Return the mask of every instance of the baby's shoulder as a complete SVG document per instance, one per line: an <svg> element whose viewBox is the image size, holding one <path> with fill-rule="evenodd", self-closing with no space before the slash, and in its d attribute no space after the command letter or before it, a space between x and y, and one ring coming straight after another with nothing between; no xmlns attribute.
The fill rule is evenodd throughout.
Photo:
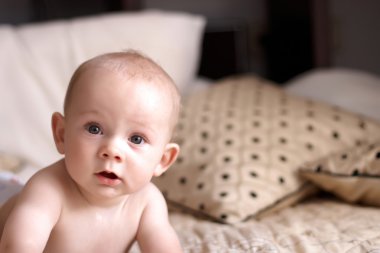
<svg viewBox="0 0 380 253"><path fill-rule="evenodd" d="M42 169L37 172L29 179L24 188L23 192L29 192L32 194L40 193L42 198L45 196L61 194L64 190L64 182L65 178L63 170L59 161L47 167Z"/></svg>
<svg viewBox="0 0 380 253"><path fill-rule="evenodd" d="M162 193L161 192L154 184L150 182L140 190L138 194L139 194L140 197L146 199L146 200L155 199L158 197L162 197Z"/></svg>
<svg viewBox="0 0 380 253"><path fill-rule="evenodd" d="M31 213L37 217L44 219L57 220L62 206L64 193L60 182L58 170L56 165L41 169L31 177L21 191L15 196L14 209L11 211L22 217Z"/></svg>
<svg viewBox="0 0 380 253"><path fill-rule="evenodd" d="M167 220L168 215L168 211L165 199L159 189L152 183L150 183L140 191L140 196L144 199L143 203L144 203L139 220L140 220L140 228L146 227L145 228L149 227L153 224L161 224L161 221Z"/></svg>
<svg viewBox="0 0 380 253"><path fill-rule="evenodd" d="M148 183L139 193L138 198L142 199L144 203L145 208L166 208L166 202L163 195L159 189L152 183Z"/></svg>

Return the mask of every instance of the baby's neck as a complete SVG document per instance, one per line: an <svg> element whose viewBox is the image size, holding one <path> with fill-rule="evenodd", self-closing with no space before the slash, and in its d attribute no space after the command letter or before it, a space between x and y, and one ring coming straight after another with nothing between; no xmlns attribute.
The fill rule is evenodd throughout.
<svg viewBox="0 0 380 253"><path fill-rule="evenodd" d="M129 197L129 195L124 195L116 197L110 198L108 197L98 196L94 194L87 192L78 185L74 183L79 194L81 198L83 198L84 202L88 205L92 207L97 207L101 209L104 208L111 209L120 207L124 206L127 201Z"/></svg>

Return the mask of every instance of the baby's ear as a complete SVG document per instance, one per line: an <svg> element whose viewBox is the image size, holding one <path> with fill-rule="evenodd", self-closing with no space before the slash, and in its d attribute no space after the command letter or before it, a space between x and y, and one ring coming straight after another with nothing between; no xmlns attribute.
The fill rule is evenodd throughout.
<svg viewBox="0 0 380 253"><path fill-rule="evenodd" d="M160 163L156 166L153 176L157 177L159 176L167 170L175 161L179 153L180 149L178 144L174 143L168 143L165 148L165 150L162 156Z"/></svg>
<svg viewBox="0 0 380 253"><path fill-rule="evenodd" d="M52 131L55 143L57 149L60 154L64 154L64 130L65 120L63 115L57 112L55 112L54 114L53 112L51 123Z"/></svg>

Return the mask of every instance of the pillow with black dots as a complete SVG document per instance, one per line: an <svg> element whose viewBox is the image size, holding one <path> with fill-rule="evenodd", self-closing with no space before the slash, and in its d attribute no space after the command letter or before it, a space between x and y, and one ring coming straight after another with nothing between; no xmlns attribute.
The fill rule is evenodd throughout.
<svg viewBox="0 0 380 253"><path fill-rule="evenodd" d="M344 200L351 203L357 203L376 206L380 207L380 140L375 142L363 145L361 147L349 148L345 150L337 152L332 155L314 162L304 165L300 170L301 175L326 191L334 194Z"/></svg>
<svg viewBox="0 0 380 253"><path fill-rule="evenodd" d="M315 185L300 177L298 169L306 162L313 161L346 147L361 145L380 133L380 124L371 120L335 107L288 94L282 88L267 80L256 76L238 76L221 80L208 88L185 97L179 121L174 136L174 141L180 144L181 152L175 164L164 174L153 181L163 193L170 207L180 208L191 211L195 214L211 218L215 221L230 224L245 221L252 217L256 218L295 203L316 189Z"/></svg>

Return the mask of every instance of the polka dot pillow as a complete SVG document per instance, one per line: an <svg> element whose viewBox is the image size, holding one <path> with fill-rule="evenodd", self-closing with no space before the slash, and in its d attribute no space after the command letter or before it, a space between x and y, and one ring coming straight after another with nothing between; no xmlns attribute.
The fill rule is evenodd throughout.
<svg viewBox="0 0 380 253"><path fill-rule="evenodd" d="M375 142L337 152L332 155L314 162L304 165L300 172L303 177L311 181L324 190L332 193L346 201L353 203L358 203L376 206L380 206L380 140Z"/></svg>
<svg viewBox="0 0 380 253"><path fill-rule="evenodd" d="M315 186L299 176L298 168L306 162L315 160L345 147L358 146L380 132L380 126L376 123L338 108L289 95L280 88L263 79L251 75L223 80L209 88L185 98L179 123L175 135L175 141L181 145L181 153L173 167L160 177L154 179L155 184L161 189L170 206L176 206L210 218L216 221L230 224L247 220L252 217L257 217L295 202L315 189Z"/></svg>

